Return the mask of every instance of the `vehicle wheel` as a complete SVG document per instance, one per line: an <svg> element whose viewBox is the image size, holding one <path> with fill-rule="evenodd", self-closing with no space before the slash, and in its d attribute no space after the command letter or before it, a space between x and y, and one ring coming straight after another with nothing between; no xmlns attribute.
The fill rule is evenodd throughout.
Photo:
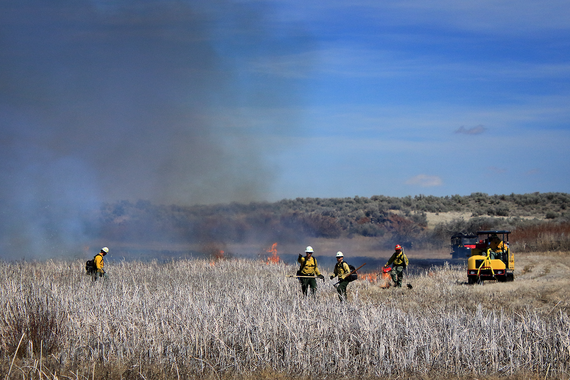
<svg viewBox="0 0 570 380"><path fill-rule="evenodd" d="M506 281L510 282L513 281L514 281L514 274L512 273L507 273L506 277Z"/></svg>
<svg viewBox="0 0 570 380"><path fill-rule="evenodd" d="M468 279L468 284L475 284L477 282L477 278L473 276L469 276Z"/></svg>

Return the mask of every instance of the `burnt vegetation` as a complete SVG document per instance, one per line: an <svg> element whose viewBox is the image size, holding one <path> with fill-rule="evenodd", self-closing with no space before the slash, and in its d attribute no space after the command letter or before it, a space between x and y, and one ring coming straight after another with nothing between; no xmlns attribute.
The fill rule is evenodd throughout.
<svg viewBox="0 0 570 380"><path fill-rule="evenodd" d="M542 193L499 195L490 195L483 193L473 193L467 196L456 195L441 197L419 195L398 198L385 196L334 198L305 198L287 199L272 203L264 202L188 206L170 205L155 205L147 201L128 202L124 201L104 205L98 215L92 215L87 229L95 237L113 241L134 242L170 242L183 243L200 241L245 242L263 237L286 242L296 242L306 237L345 238L360 236L377 238L381 245L390 247L395 241L423 248L439 248L449 244L449 236L458 232L473 233L481 229L509 229L513 232L511 241L520 250L547 249L569 249L568 233L570 229L570 195L565 193ZM428 213L441 214L451 212L462 213L466 216L428 227Z"/></svg>

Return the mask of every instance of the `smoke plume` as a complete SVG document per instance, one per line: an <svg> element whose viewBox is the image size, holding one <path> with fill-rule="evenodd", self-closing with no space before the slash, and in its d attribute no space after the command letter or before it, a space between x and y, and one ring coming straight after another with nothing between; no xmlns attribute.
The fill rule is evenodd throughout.
<svg viewBox="0 0 570 380"><path fill-rule="evenodd" d="M248 121L232 122L232 110L255 106L249 94L257 92L254 75L243 69L245 59L238 54L243 46L266 46L272 44L259 16L245 5L216 2L206 5L197 2L121 1L116 2L16 0L0 4L0 204L2 211L0 238L3 257L45 257L46 253L77 246L85 235L91 218L102 202L141 199L164 204L189 204L263 200L270 188L272 170L263 163L267 148L244 127ZM293 94L282 86L262 97L268 103ZM243 36L232 37L238 30Z"/></svg>

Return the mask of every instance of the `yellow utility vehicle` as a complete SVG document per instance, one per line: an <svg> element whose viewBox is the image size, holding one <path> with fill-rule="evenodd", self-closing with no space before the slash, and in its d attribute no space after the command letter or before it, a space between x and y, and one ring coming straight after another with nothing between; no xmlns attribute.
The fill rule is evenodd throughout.
<svg viewBox="0 0 570 380"><path fill-rule="evenodd" d="M484 231L478 231L477 234L479 240L475 247L471 249L471 255L468 259L468 266L467 270L468 282L470 284L480 283L486 280L495 280L499 282L514 281L514 266L515 268L514 256L510 250L508 238L511 231L501 230L486 230Z"/></svg>

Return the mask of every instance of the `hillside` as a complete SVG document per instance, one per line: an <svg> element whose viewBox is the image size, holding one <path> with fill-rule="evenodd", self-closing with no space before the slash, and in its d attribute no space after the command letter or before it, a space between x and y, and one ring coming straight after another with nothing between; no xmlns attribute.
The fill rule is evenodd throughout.
<svg viewBox="0 0 570 380"><path fill-rule="evenodd" d="M500 195L489 195L482 193L474 193L468 196L409 196L401 198L383 196L344 198L307 198L287 199L272 203L266 202L243 204L235 203L212 205L182 206L176 205L154 205L146 201L131 202L125 201L105 205L98 214L86 216L85 230L90 231L92 240L110 241L120 244L236 244L259 242L301 243L308 239L320 238L329 239L364 237L376 239L380 248L389 248L396 242L424 249L440 249L448 245L450 236L457 232L472 233L482 229L506 228L513 231L512 243L519 243L524 250L552 250L569 248L570 214L570 195L565 193L543 193Z"/></svg>

